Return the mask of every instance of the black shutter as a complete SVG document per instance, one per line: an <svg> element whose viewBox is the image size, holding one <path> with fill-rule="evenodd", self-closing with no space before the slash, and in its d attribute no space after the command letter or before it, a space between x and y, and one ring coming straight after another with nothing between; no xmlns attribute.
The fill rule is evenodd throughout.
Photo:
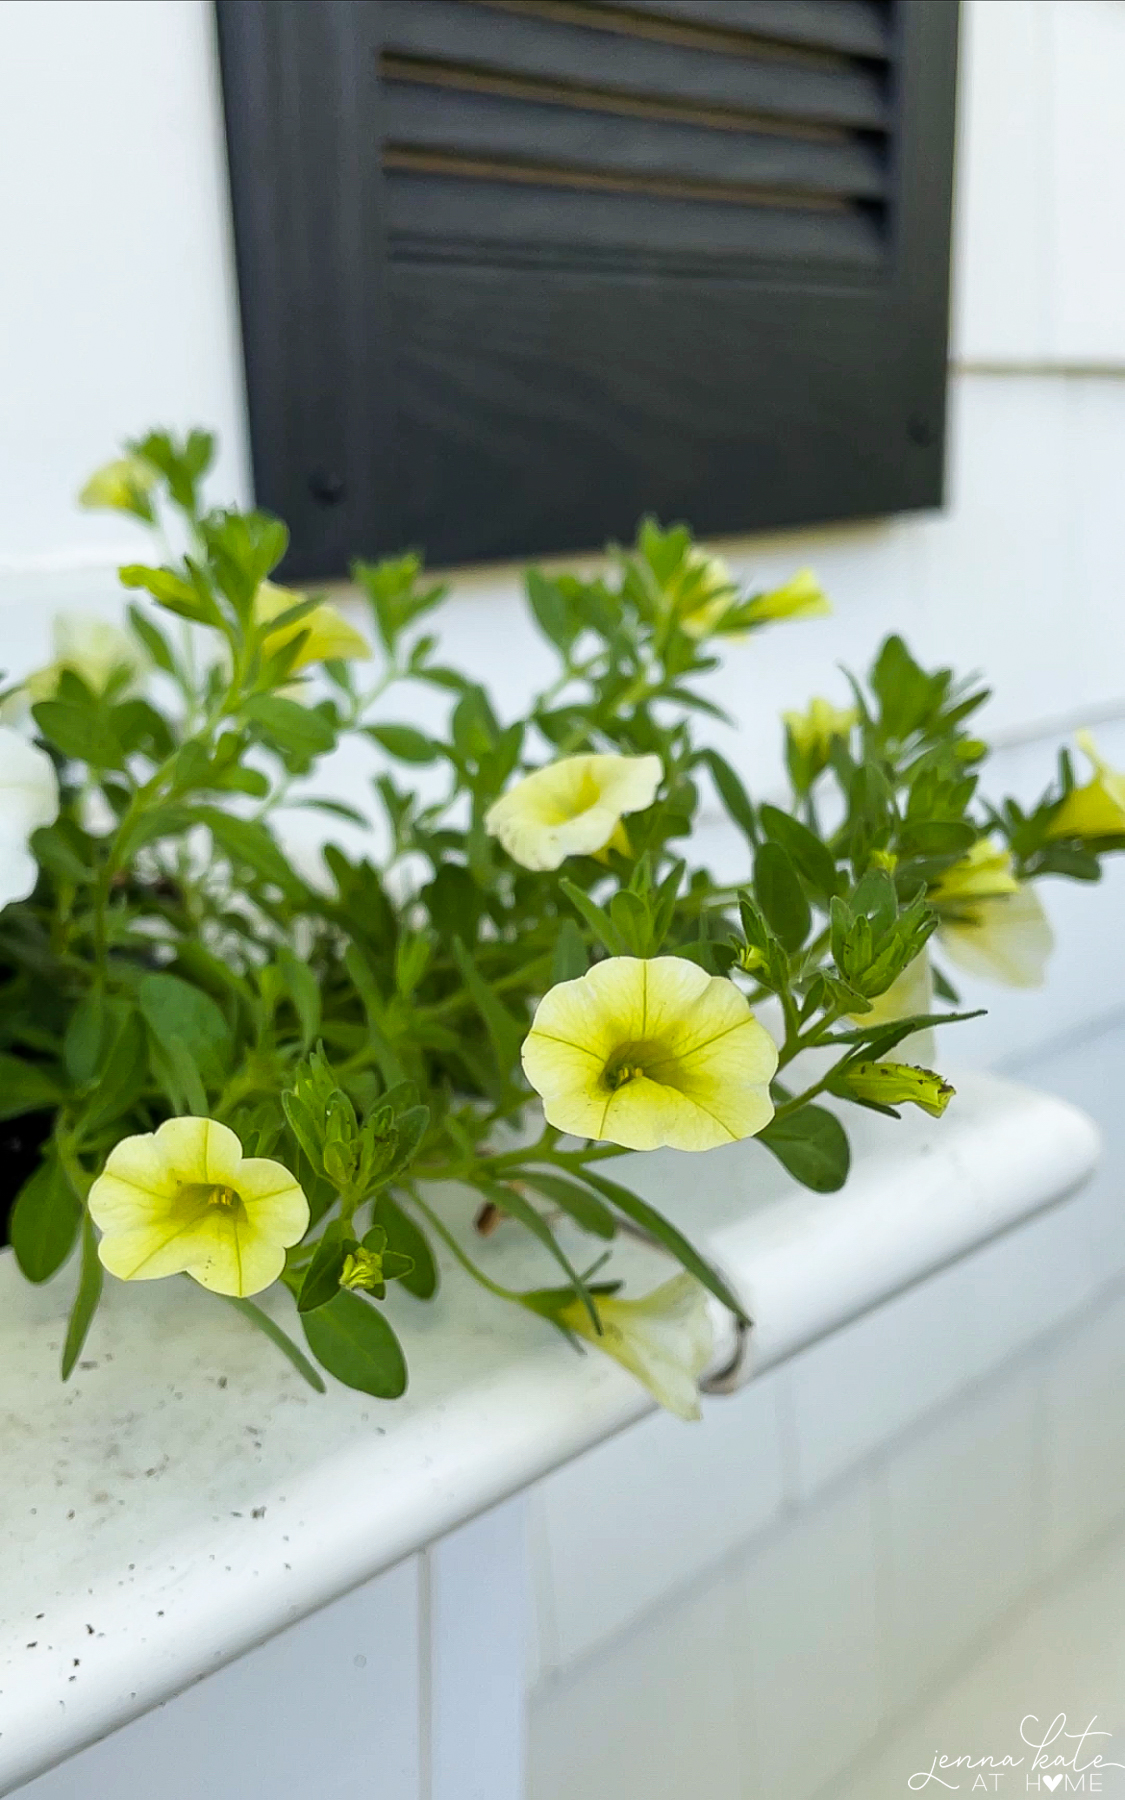
<svg viewBox="0 0 1125 1800"><path fill-rule="evenodd" d="M588 548L628 534L646 509L714 534L929 507L941 501L957 4L943 0L217 0L257 496L292 523L291 577L339 574L348 555L418 545L434 563Z"/></svg>

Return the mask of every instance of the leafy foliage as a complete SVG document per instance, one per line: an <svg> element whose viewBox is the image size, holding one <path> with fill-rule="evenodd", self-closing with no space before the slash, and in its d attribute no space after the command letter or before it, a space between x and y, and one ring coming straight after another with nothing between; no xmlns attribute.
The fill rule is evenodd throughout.
<svg viewBox="0 0 1125 1800"><path fill-rule="evenodd" d="M1006 839L1021 880L1049 872L1096 878L1097 854L1051 836L1070 768L1032 814L976 798L985 746L965 729L987 693L916 664L899 638L888 639L856 700L856 724L811 749L790 733L791 805L757 804L719 752L697 741L691 720L718 712L697 683L718 665L709 643L768 618L680 528L642 524L636 545L595 578L527 572L527 605L559 668L522 718L507 721L484 687L440 662L431 622L444 597L412 555L352 570L371 620L380 663L366 686L361 663L330 659L309 678L321 602L295 593L263 613L258 599L287 546L285 526L264 514L204 507L211 438L154 433L129 447L114 503L146 525L171 517L187 548L182 558L122 568L122 583L147 600L130 608L131 630L154 675L142 697L118 673L100 687L70 668L33 708L34 730L57 766L63 799L57 822L35 834L40 876L34 895L0 913L0 1116L53 1109L56 1128L15 1207L11 1238L24 1273L41 1282L81 1243L81 1270L65 1360L72 1367L98 1303L102 1277L84 1198L112 1146L179 1113L203 1114L232 1126L249 1156L275 1156L298 1175L310 1202L310 1236L289 1251L283 1278L313 1356L342 1382L387 1398L404 1390L406 1363L382 1304L392 1280L423 1301L438 1290L434 1232L474 1268L440 1216L440 1183L467 1185L491 1219L532 1234L597 1322L596 1293L562 1244L559 1221L604 1245L624 1222L659 1243L736 1312L737 1300L674 1226L600 1169L615 1145L563 1143L552 1126L531 1127L519 1052L537 999L603 956L685 956L777 1010L783 1072L806 1049L832 1053L831 1069L797 1094L779 1084L763 1144L796 1179L823 1193L843 1184L850 1154L843 1124L815 1098L857 1099L847 1076L931 1021L863 1020L924 948L938 921L926 893L989 830ZM553 758L589 752L658 756L664 773L655 801L598 855L571 857L561 873L519 867L486 831L487 811L516 776ZM355 856L329 844L321 872L295 867L276 830L294 784L357 733L376 745L383 764L373 789L387 851ZM746 842L745 880L726 886L681 853L709 789ZM446 725L431 735L402 716L418 683L446 697ZM320 1377L267 1312L236 1302L314 1384ZM330 797L300 803L366 822Z"/></svg>

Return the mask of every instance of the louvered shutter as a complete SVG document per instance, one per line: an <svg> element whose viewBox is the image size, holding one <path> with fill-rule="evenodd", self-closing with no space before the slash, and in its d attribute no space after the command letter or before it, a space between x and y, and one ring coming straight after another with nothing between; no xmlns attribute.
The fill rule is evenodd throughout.
<svg viewBox="0 0 1125 1800"><path fill-rule="evenodd" d="M935 505L941 495L956 4L941 0L219 0L219 22L258 499L292 521L291 576L338 574L347 554L419 545L434 563L587 548L630 533L646 509L715 534Z"/></svg>

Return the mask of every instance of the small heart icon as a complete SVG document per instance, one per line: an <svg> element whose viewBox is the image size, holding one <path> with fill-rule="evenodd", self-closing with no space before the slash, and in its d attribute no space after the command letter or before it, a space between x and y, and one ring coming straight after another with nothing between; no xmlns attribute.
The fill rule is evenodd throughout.
<svg viewBox="0 0 1125 1800"><path fill-rule="evenodd" d="M1053 1776L1048 1776L1044 1775L1042 1779L1044 1785L1053 1792L1061 1783L1063 1779L1063 1774L1057 1774Z"/></svg>

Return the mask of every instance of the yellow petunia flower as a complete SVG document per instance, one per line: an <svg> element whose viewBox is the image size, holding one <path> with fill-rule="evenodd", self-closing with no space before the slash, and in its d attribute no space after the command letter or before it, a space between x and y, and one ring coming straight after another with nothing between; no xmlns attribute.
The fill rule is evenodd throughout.
<svg viewBox="0 0 1125 1800"><path fill-rule="evenodd" d="M830 616L832 611L831 605L813 571L807 568L798 571L785 585L755 597L745 608L746 622L752 625L788 620L799 620Z"/></svg>
<svg viewBox="0 0 1125 1800"><path fill-rule="evenodd" d="M713 1332L705 1291L694 1277L685 1273L668 1281L638 1301L597 1296L596 1304L603 1331L597 1335L583 1303L575 1299L557 1313L558 1322L618 1361L643 1384L666 1409L686 1421L701 1417L698 1383L714 1352Z"/></svg>
<svg viewBox="0 0 1125 1800"><path fill-rule="evenodd" d="M299 620L267 633L264 642L266 653L278 651L302 633L307 637L292 666L294 672L325 660L368 660L372 654L366 639L329 604L321 603ZM254 602L254 620L260 624L267 623L304 599L301 593L264 581L259 585Z"/></svg>
<svg viewBox="0 0 1125 1800"><path fill-rule="evenodd" d="M1029 886L1021 885L1014 875L1011 852L984 837L930 887L927 897L939 916L938 939L949 958L969 973L1016 987L1041 986L1046 962L1053 946L1053 935L1038 897Z"/></svg>
<svg viewBox="0 0 1125 1800"><path fill-rule="evenodd" d="M646 1151L664 1146L699 1152L756 1134L774 1115L768 1087L779 1060L774 1042L753 1015L746 997L727 979L708 976L698 965L677 957L615 957L599 963L579 979L558 984L540 1001L521 1055L528 1081L543 1098L547 1122L568 1133Z"/></svg>
<svg viewBox="0 0 1125 1800"><path fill-rule="evenodd" d="M856 708L838 709L827 700L819 696L812 699L806 712L787 711L781 714L797 750L802 756L814 759L823 766L829 754L831 743L834 738L847 739L860 718Z"/></svg>
<svg viewBox="0 0 1125 1800"><path fill-rule="evenodd" d="M106 509L130 512L145 518L151 518L150 494L159 479L157 470L141 457L131 456L111 461L94 472L78 495L79 504L88 509Z"/></svg>
<svg viewBox="0 0 1125 1800"><path fill-rule="evenodd" d="M226 1126L208 1118L182 1117L165 1121L155 1133L132 1136L116 1145L89 1193L90 1216L103 1233L98 1252L106 1270L124 1280L155 1279L184 1271L213 1292L244 1297L268 1287L283 1271L285 1249L301 1240L309 1224L309 1206L300 1185L285 1167L265 1158L244 1158L238 1136Z"/></svg>
<svg viewBox="0 0 1125 1800"><path fill-rule="evenodd" d="M523 867L540 871L557 869L569 855L599 853L617 838L623 815L646 809L652 804L663 773L661 761L656 755L587 754L561 758L520 779L490 808L485 818L485 830L500 841L507 853Z"/></svg>
<svg viewBox="0 0 1125 1800"><path fill-rule="evenodd" d="M1046 964L1053 947L1053 933L1038 896L1030 886L1017 886L1015 892L1000 893L961 903L954 910L942 911L938 934L942 948L952 961L970 973L1011 987L1030 988L1042 985Z"/></svg>
<svg viewBox="0 0 1125 1800"><path fill-rule="evenodd" d="M1010 851L983 837L971 848L969 852L941 874L928 890L927 899L940 912L944 903L955 903L974 898L989 898L1018 893L1020 885L1012 872L1012 857Z"/></svg>
<svg viewBox="0 0 1125 1800"><path fill-rule="evenodd" d="M1049 831L1050 837L1090 839L1125 835L1125 775L1114 770L1100 757L1090 732L1082 731L1076 734L1077 743L1094 766L1095 777L1084 786L1073 790L1065 800Z"/></svg>

